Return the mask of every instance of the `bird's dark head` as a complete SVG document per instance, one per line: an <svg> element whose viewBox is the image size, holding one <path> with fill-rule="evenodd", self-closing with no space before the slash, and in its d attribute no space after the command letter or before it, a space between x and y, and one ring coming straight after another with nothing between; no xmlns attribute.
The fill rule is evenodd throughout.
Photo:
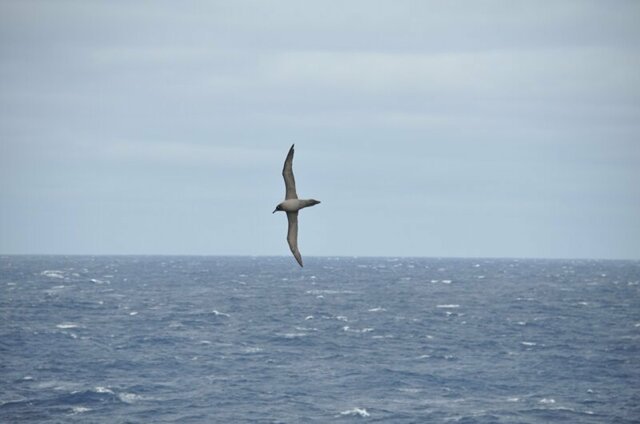
<svg viewBox="0 0 640 424"><path fill-rule="evenodd" d="M278 211L283 211L282 204L278 204L275 209L272 213L274 213Z"/></svg>

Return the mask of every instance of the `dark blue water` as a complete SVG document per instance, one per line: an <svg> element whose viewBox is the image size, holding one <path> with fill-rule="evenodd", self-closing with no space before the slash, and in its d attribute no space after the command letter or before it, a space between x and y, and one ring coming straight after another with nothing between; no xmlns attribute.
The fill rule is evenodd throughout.
<svg viewBox="0 0 640 424"><path fill-rule="evenodd" d="M302 270L289 258L182 257L58 257L12 256L0 258L0 422L178 423L417 422L494 423L630 423L640 421L640 262L373 258L307 258Z"/></svg>

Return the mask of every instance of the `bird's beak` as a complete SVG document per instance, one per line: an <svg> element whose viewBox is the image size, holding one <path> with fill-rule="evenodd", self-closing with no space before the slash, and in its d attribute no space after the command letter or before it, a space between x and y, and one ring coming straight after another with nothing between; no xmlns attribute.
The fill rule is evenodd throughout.
<svg viewBox="0 0 640 424"><path fill-rule="evenodd" d="M275 209L272 213L272 214L278 211L276 210L278 209Z"/></svg>

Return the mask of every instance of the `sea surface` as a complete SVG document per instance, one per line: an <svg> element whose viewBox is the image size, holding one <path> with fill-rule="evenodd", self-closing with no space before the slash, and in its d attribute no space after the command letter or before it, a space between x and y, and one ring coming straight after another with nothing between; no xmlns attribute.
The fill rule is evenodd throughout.
<svg viewBox="0 0 640 424"><path fill-rule="evenodd" d="M305 269L299 268L291 257L1 256L0 261L0 423L322 423L333 422L436 423L631 423L640 421L640 261L473 259L355 258L305 258Z"/></svg>

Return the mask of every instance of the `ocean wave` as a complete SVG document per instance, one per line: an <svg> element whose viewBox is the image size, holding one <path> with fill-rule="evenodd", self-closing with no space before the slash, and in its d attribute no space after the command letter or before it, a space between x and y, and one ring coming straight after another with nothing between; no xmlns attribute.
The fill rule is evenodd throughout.
<svg viewBox="0 0 640 424"><path fill-rule="evenodd" d="M120 391L112 389L108 387L101 386L97 386L88 390L76 390L69 393L58 398L61 403L83 405L81 406L90 405L93 403L116 402L121 402L127 404L131 404L148 399L141 395L125 391Z"/></svg>
<svg viewBox="0 0 640 424"><path fill-rule="evenodd" d="M92 409L84 406L73 406L71 410L74 415L88 412L92 411Z"/></svg>
<svg viewBox="0 0 640 424"><path fill-rule="evenodd" d="M307 333L303 333L301 332L299 333L287 333L279 334L280 336L285 338L286 339L295 339L305 337L307 336Z"/></svg>
<svg viewBox="0 0 640 424"><path fill-rule="evenodd" d="M64 273L64 271L58 270L45 270L40 273L40 275L50 278L60 279L64 279L65 278Z"/></svg>
<svg viewBox="0 0 640 424"><path fill-rule="evenodd" d="M133 404L139 401L146 400L144 396L133 393L123 392L117 394L118 399L127 404Z"/></svg>
<svg viewBox="0 0 640 424"><path fill-rule="evenodd" d="M64 323L58 324L55 326L60 329L67 329L78 328L79 326L78 324L69 322L68 323Z"/></svg>
<svg viewBox="0 0 640 424"><path fill-rule="evenodd" d="M341 417L342 416L354 416L365 417L369 417L370 415L366 409L364 408L359 408L357 407L352 409L340 412Z"/></svg>
<svg viewBox="0 0 640 424"><path fill-rule="evenodd" d="M327 294L331 295L340 294L355 294L355 292L350 290L342 290L322 289L312 289L306 291L306 294L317 295L323 295Z"/></svg>
<svg viewBox="0 0 640 424"><path fill-rule="evenodd" d="M344 326L343 329L343 331L347 332L358 333L367 333L375 330L373 329L375 328L367 328L357 329L353 329L348 326Z"/></svg>

